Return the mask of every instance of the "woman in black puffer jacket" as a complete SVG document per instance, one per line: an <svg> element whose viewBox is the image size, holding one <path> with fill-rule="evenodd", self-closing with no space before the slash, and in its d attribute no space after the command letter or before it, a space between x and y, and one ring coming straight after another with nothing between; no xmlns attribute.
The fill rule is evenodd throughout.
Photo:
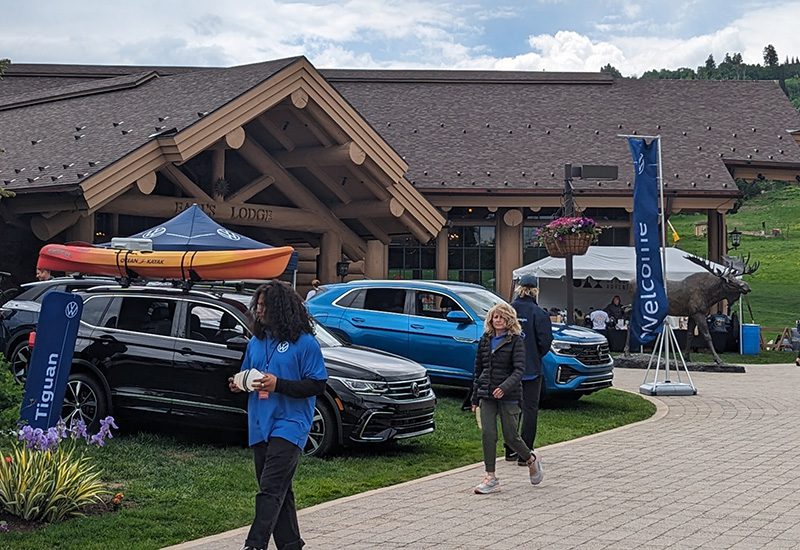
<svg viewBox="0 0 800 550"><path fill-rule="evenodd" d="M479 342L475 365L472 398L473 412L480 405L480 418L482 429L482 440L486 475L481 483L474 489L479 495L499 491L499 481L495 475L497 434L497 416L500 416L504 442L528 465L531 482L537 485L541 480L541 472L535 456L522 440L517 430L517 420L520 413L521 381L525 368L525 346L521 334L521 328L514 309L507 304L501 303L492 307L487 314L484 334Z"/></svg>

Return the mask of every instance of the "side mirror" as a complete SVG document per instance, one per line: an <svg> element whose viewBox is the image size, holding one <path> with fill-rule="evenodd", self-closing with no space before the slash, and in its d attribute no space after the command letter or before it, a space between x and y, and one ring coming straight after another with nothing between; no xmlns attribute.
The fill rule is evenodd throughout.
<svg viewBox="0 0 800 550"><path fill-rule="evenodd" d="M231 338L226 341L226 347L231 350L244 352L246 350L248 343L248 339L241 336L236 336Z"/></svg>
<svg viewBox="0 0 800 550"><path fill-rule="evenodd" d="M472 323L472 319L463 311L450 311L446 316L446 320L449 322L461 324Z"/></svg>

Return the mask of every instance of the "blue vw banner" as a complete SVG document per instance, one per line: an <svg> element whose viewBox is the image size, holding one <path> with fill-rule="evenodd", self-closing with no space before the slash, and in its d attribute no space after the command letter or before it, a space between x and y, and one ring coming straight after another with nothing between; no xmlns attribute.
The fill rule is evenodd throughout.
<svg viewBox="0 0 800 550"><path fill-rule="evenodd" d="M46 429L55 425L60 417L61 410L72 361L77 332L83 307L83 299L78 295L64 292L52 291L44 297L37 327L36 338L28 369L25 387L25 393L21 409L20 419L32 427Z"/></svg>
<svg viewBox="0 0 800 550"><path fill-rule="evenodd" d="M634 297L630 326L630 332L633 342L643 345L652 341L662 330L664 320L667 314L668 302L664 286L660 245L658 194L658 138L648 144L644 139L630 137L628 141L632 155L635 174L632 226L634 234L636 257L636 293Z"/></svg>

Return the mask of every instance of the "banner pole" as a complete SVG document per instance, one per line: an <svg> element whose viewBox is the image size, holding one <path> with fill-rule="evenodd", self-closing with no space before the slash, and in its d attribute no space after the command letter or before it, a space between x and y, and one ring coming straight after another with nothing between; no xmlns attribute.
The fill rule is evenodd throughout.
<svg viewBox="0 0 800 550"><path fill-rule="evenodd" d="M656 138L658 141L658 176L660 200L661 218L661 244L662 266L662 276L665 293L668 299L667 288L667 281L666 246L666 229L667 219L665 210L665 206L663 184L662 159L661 137L659 134Z"/></svg>

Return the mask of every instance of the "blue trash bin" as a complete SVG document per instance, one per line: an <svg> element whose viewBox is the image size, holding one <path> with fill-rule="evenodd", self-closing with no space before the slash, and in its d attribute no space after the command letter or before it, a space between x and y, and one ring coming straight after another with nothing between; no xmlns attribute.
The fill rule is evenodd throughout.
<svg viewBox="0 0 800 550"><path fill-rule="evenodd" d="M741 324L742 338L742 354L749 355L758 355L760 352L760 325L756 324Z"/></svg>

